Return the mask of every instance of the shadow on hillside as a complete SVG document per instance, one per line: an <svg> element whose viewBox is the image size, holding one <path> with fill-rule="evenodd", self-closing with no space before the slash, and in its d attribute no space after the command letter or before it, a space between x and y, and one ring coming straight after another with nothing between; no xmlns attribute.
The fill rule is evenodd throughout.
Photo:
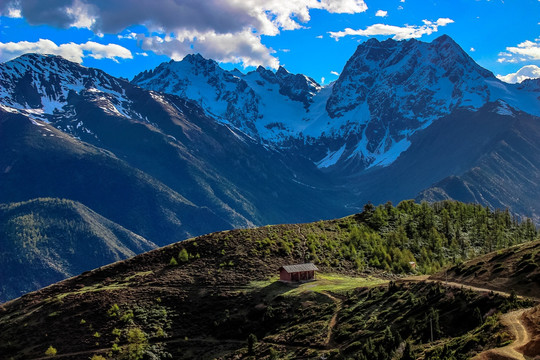
<svg viewBox="0 0 540 360"><path fill-rule="evenodd" d="M262 288L258 291L260 295L266 299L273 299L299 287L305 283L285 283L278 280Z"/></svg>

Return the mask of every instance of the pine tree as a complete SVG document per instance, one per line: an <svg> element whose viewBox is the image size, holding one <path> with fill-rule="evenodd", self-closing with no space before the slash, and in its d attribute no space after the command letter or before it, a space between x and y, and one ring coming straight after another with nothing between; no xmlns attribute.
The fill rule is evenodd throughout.
<svg viewBox="0 0 540 360"><path fill-rule="evenodd" d="M248 354L250 355L254 355L254 347L257 342L257 338L255 334L251 333L248 337L247 341L248 343Z"/></svg>

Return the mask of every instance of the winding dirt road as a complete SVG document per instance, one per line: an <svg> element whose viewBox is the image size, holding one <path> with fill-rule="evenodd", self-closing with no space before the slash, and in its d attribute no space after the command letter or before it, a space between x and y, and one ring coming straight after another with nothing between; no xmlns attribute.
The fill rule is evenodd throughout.
<svg viewBox="0 0 540 360"><path fill-rule="evenodd" d="M525 325L523 321L523 313L531 309L522 309L508 313L501 316L501 320L508 328L516 338L512 343L504 347L489 350L478 355L473 359L477 360L527 360L519 349L530 341L532 337Z"/></svg>
<svg viewBox="0 0 540 360"><path fill-rule="evenodd" d="M525 345L532 341L533 337L529 330L524 323L523 314L534 308L526 308L504 314L501 317L501 321L513 335L515 339L512 343L504 347L488 350L477 355L473 360L527 360L520 349ZM430 279L426 276L403 278L402 280L412 282L420 281L433 282L438 282L445 286L468 289L478 292L486 293L491 292L505 296L510 296L510 294L505 292L458 283L448 282L438 279ZM538 297L533 299L539 301ZM521 295L517 298L523 298Z"/></svg>

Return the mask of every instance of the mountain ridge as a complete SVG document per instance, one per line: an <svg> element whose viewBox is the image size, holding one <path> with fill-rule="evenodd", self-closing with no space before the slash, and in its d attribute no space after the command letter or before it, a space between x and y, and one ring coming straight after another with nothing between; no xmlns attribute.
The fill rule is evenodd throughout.
<svg viewBox="0 0 540 360"><path fill-rule="evenodd" d="M26 293L92 269L154 249L157 245L104 218L82 204L63 199L45 199L41 198L20 203L0 204L0 231L3 235L0 268L3 280L0 292L0 301L6 301Z"/></svg>
<svg viewBox="0 0 540 360"><path fill-rule="evenodd" d="M380 42L374 38L360 44L341 72L339 77L331 86L321 87L315 82L308 93L312 97L303 99L304 107L292 104L277 96L268 99L264 90L271 91L272 78L287 71L281 67L275 74L260 67L246 74L221 69L216 62L196 56L206 78L197 70L191 68L183 61L164 63L160 71L141 74L133 78L133 83L146 88L164 92L180 94L197 102L223 121L227 121L260 141L280 146L291 147L311 154L314 163L326 168L334 166L364 169L375 166L388 166L410 145L409 136L426 127L433 121L459 108L478 109L486 103L495 101L501 98L511 104L539 116L540 101L533 95L522 101L518 99L530 93L526 87L503 83L489 71L479 66L450 37L443 35L429 44L417 40L397 41L390 39ZM205 92L216 94L216 101L220 101L224 90L229 106L214 104L211 96L185 91L192 78L191 74L196 75L195 89L206 88ZM280 108L280 117L268 111L268 107ZM230 82L242 84L239 88L227 87ZM192 63L195 56L187 55L185 62ZM262 75L264 82L255 76ZM359 163L350 167L349 162ZM243 113L237 117L240 107ZM303 150L307 142L309 150ZM283 93L281 85L277 92ZM234 112L230 106L236 107Z"/></svg>

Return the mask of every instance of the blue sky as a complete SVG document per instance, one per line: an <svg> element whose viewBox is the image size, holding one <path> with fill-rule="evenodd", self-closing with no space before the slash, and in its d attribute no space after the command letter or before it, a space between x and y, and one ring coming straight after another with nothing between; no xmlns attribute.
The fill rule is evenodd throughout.
<svg viewBox="0 0 540 360"><path fill-rule="evenodd" d="M262 0L107 0L57 0L53 2L26 0L8 1L0 0L0 61L6 61L26 52L55 53L88 66L102 69L116 76L131 78L141 71L156 67L159 63L173 59L178 60L189 53L198 52L221 63L224 68L250 71L258 64L272 68L282 65L292 72L305 74L320 82L328 83L336 79L340 71L359 43L373 37L383 40L389 38L398 40L412 38L428 42L443 34L448 34L478 63L498 75L508 75L505 80L513 83L527 77L540 77L540 0Z"/></svg>

